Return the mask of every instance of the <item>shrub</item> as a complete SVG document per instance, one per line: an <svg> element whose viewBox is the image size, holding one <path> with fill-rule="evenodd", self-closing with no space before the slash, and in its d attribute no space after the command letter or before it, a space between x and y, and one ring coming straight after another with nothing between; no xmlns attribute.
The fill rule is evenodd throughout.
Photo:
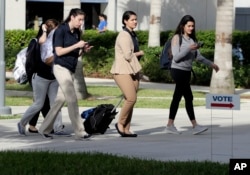
<svg viewBox="0 0 250 175"><path fill-rule="evenodd" d="M118 32L108 31L102 34L97 33L96 30L85 30L82 38L86 41L90 41L94 47L90 53L86 53L83 57L84 69L84 74L88 76L111 78L111 75L109 72L114 60L114 50L115 42ZM159 55L164 44L173 34L173 31L164 31L160 33L160 47L148 48L148 31L136 31L140 45L140 49L144 50L145 54L141 59L141 63L143 67L143 73L149 76L150 80L154 82L161 82L172 83L172 79L169 74L169 71L160 70L159 65ZM250 47L248 43L250 39L250 32L233 31L233 45L240 43L243 50L244 59L244 65L240 67L237 59L233 59L235 82L236 87L250 87L249 72L249 68L250 60L248 59L250 56ZM30 39L36 36L37 31L31 30L21 31L23 30L10 30L6 31L5 48L5 54L6 70L11 70L13 69L17 53L29 43ZM215 31L197 31L197 39L204 42L204 47L200 49L203 56L213 61L214 57L214 53ZM192 81L193 84L202 85L209 85L212 71L211 68L195 62L193 68L197 77L196 82Z"/></svg>
<svg viewBox="0 0 250 175"><path fill-rule="evenodd" d="M27 31L19 30L9 30L5 32L5 54L6 70L12 70L14 67L15 62L17 53L25 47L27 47L28 44L31 39L36 36L36 31L32 30L25 30Z"/></svg>

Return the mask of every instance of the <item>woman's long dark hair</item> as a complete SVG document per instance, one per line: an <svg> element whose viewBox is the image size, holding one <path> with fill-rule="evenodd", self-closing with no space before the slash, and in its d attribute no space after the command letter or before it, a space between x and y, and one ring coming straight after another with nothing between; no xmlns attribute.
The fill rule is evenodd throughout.
<svg viewBox="0 0 250 175"><path fill-rule="evenodd" d="M68 23L70 21L71 17L71 16L75 16L74 17L78 15L84 15L85 17L85 13L80 9L78 8L75 8L71 9L71 10L68 16L64 21L63 23Z"/></svg>
<svg viewBox="0 0 250 175"><path fill-rule="evenodd" d="M195 21L193 17L189 15L184 15L186 16L183 16L178 25L176 29L175 34L181 35L180 36L184 34L184 26L189 22L193 22L194 24L194 28L192 32L189 36L191 38L196 42L197 41L196 37L195 26Z"/></svg>
<svg viewBox="0 0 250 175"><path fill-rule="evenodd" d="M63 23L67 23L71 20L71 16L77 17L75 16L80 15L86 16L85 15L85 14L81 9L77 8L72 8L74 9L71 9L69 14L67 18L65 19ZM82 35L82 30L80 29L76 29L80 39L81 33Z"/></svg>

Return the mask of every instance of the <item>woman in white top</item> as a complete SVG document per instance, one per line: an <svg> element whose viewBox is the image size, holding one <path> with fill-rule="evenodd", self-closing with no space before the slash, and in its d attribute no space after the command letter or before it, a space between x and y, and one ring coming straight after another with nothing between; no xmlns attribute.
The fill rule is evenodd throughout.
<svg viewBox="0 0 250 175"><path fill-rule="evenodd" d="M34 102L26 111L18 124L18 130L20 135L25 135L25 127L28 122L33 118L36 113L40 111L43 106L45 99L46 95L48 95L51 107L54 102L57 94L58 87L58 83L53 74L51 64L54 58L53 53L53 49L52 45L53 41L53 34L55 30L59 23L53 19L49 19L41 27L37 37L40 45L41 57L42 58L38 59L37 73L34 74L32 78L32 84L33 90ZM54 134L59 135L70 135L63 131L64 126L62 123L62 116L61 111L59 111L56 118L54 122ZM46 138L53 138L45 134L43 136Z"/></svg>

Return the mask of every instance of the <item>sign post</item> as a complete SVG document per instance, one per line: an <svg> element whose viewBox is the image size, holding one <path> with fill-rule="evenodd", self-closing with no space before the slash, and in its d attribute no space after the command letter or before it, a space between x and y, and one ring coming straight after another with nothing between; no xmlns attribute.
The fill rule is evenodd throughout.
<svg viewBox="0 0 250 175"><path fill-rule="evenodd" d="M206 97L206 108L209 109L216 109L233 110L240 110L240 97L239 95L225 94L207 94Z"/></svg>
<svg viewBox="0 0 250 175"><path fill-rule="evenodd" d="M11 114L11 108L9 107L4 106L5 104L5 60L4 43L5 39L4 35L5 29L5 0L1 0L0 3L0 114Z"/></svg>
<svg viewBox="0 0 250 175"><path fill-rule="evenodd" d="M217 109L234 111L232 110L240 110L240 97L239 95L229 94L207 94L206 97L206 108L208 109L215 110ZM227 155L227 156L231 156L232 159L233 155L233 116L233 112L231 116L231 117L227 115L226 117L222 115L220 116L213 117L212 112L211 113L211 159L213 159L213 155L223 155L220 153L214 153L213 150L213 118L228 119L230 119L232 124L232 128L231 145L231 155ZM216 138L218 138L218 135L216 135ZM218 123L215 124L218 125Z"/></svg>

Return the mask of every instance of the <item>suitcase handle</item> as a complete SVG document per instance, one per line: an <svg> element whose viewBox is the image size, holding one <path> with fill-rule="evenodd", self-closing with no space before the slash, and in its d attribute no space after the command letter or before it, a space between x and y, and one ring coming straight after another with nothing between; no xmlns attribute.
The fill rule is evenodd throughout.
<svg viewBox="0 0 250 175"><path fill-rule="evenodd" d="M114 108L112 109L111 113L113 113L120 104L124 98L123 94L121 97L121 98Z"/></svg>

